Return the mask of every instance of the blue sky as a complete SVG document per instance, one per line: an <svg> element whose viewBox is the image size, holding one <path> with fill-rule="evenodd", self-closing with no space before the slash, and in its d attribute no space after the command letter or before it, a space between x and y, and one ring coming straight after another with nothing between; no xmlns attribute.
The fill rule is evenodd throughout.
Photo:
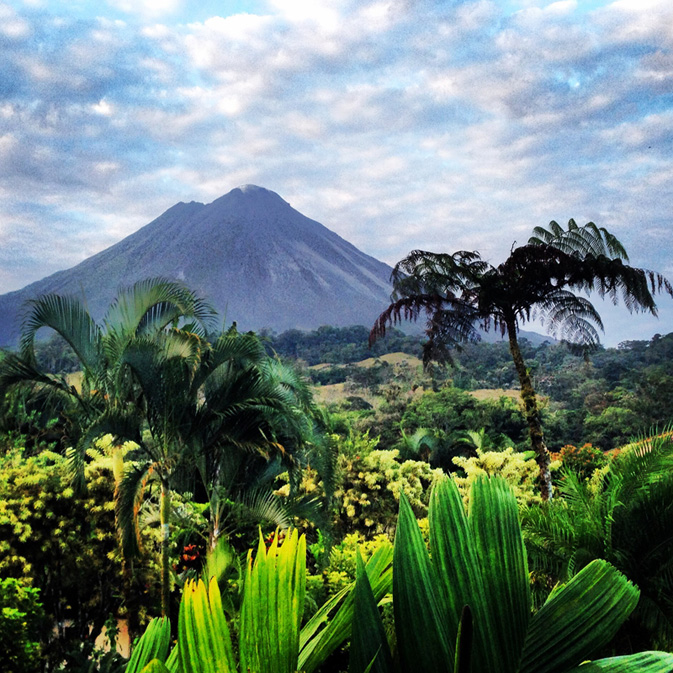
<svg viewBox="0 0 673 673"><path fill-rule="evenodd" d="M624 242L633 263L673 276L673 5L669 0L464 2L429 0L281 0L188 2L181 0L131 0L83 1L17 0L0 6L0 293L17 289L52 272L69 267L135 231L178 201L211 201L240 184L253 183L272 189L303 213L325 224L366 252L392 264L416 247L435 251L478 250L494 264L503 260L514 242L524 243L534 226L573 218L607 227ZM659 321L604 305L607 344L673 331L673 299L661 296Z"/></svg>

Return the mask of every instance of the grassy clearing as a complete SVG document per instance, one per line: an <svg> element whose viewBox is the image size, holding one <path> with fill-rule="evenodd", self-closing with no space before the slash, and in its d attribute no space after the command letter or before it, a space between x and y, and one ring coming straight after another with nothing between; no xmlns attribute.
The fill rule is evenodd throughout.
<svg viewBox="0 0 673 673"><path fill-rule="evenodd" d="M491 400L496 400L502 397L508 397L517 401L520 399L520 391L517 389L505 389L499 388L497 389L479 389L472 391L466 391L471 395L480 401Z"/></svg>

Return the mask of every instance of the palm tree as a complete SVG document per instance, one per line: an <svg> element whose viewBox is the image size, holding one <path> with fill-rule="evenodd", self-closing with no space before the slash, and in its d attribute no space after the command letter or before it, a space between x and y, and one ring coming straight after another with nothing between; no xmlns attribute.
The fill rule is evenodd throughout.
<svg viewBox="0 0 673 673"><path fill-rule="evenodd" d="M101 419L101 428L125 439L136 439L139 450L121 485L118 511L125 554L130 557L137 551L136 515L144 487L151 477L160 483L160 520L162 535L162 607L166 615L169 601L169 533L171 490L192 486L198 477L207 494L210 512L210 549L214 548L221 533L227 503L245 491L249 496L247 503L271 516L279 515L279 502L274 501L268 489L250 487L263 482L260 474L274 469L274 457L291 471L298 466L297 455L312 436L312 403L307 386L293 371L268 356L254 333L240 334L233 328L211 343L197 334L175 329L148 339L136 339L127 346L121 361L130 368L139 393L139 404L133 416L110 408Z"/></svg>
<svg viewBox="0 0 673 673"><path fill-rule="evenodd" d="M181 354L189 351L189 336L198 339L197 333L204 334L216 314L213 308L180 283L159 278L143 280L129 288L121 290L100 324L96 323L81 302L74 298L52 294L44 296L30 302L24 319L19 354L9 354L0 364L0 393L15 388L26 388L34 394L42 394L46 391L73 404L72 431L77 445L69 452L76 485L83 488L85 451L99 437L111 433L119 439L142 443L142 426L137 412L143 405L143 391L138 385L130 366L132 355L140 344L157 344L166 342L166 334L184 334L181 351L178 337L169 341ZM72 347L82 367L82 381L78 386L72 384L63 376L55 376L40 370L35 355L36 332L45 327L54 330ZM183 330L176 330L173 326L190 321ZM192 365L193 359L184 361Z"/></svg>
<svg viewBox="0 0 673 673"><path fill-rule="evenodd" d="M19 354L8 354L0 364L0 395L11 389L24 389L34 396L52 395L62 403L71 405L71 440L80 447L72 456L81 482L83 452L94 438L88 430L95 424L99 432L101 415L106 408L113 407L119 410L136 402L136 394L128 369L122 365L122 356L130 341L139 338L151 338L171 325L189 321L193 330L204 332L213 321L215 310L180 283L159 278L140 281L131 287L121 290L100 324L96 322L79 299L54 294L42 296L28 303L22 329ZM66 376L50 374L40 369L35 355L35 343L38 331L47 327L61 336L72 348L80 364L82 375L81 382L75 385Z"/></svg>
<svg viewBox="0 0 673 673"><path fill-rule="evenodd" d="M294 475L299 464L299 451L307 443L313 429L311 395L305 382L290 368L269 357L255 334L240 334L233 328L210 343L205 334L216 312L181 284L159 279L142 282L120 293L99 326L77 300L52 294L31 303L24 325L20 354L8 356L0 365L0 390L18 386L30 386L35 390L48 389L76 403L79 442L70 453L75 474L82 476L86 449L100 436L112 433L118 443L133 441L139 448L128 454L124 474L117 491L117 515L126 559L131 559L137 549L136 516L144 485L152 478L160 483L162 610L169 610L169 531L172 488L193 485L198 474L209 498L211 521L211 546L216 546L227 501L247 491L249 504L270 514L279 513L278 503L268 498L268 488L250 488L250 483L260 483L272 456ZM34 351L35 334L42 326L54 329L71 345L82 365L82 386L71 385L64 377L50 375L38 369Z"/></svg>
<svg viewBox="0 0 673 673"><path fill-rule="evenodd" d="M540 470L540 483L543 500L552 497L549 453L544 441L536 395L516 336L520 325L536 317L547 324L552 334L580 347L591 348L599 344L598 330L603 328L600 316L591 302L581 294L594 291L615 301L621 296L629 311L648 311L656 316L655 293L664 291L673 296L673 287L662 275L628 265L628 257L622 245L612 234L591 222L579 228L571 219L566 229L552 221L548 230L538 226L526 245L513 247L508 258L498 266L493 266L481 258L478 252L460 251L451 255L415 250L397 264L392 273L393 288L392 302L376 321L370 335L370 343L385 335L388 326L404 319L416 320L423 313L427 314L427 342L424 347L424 361L427 365L431 360L450 361L449 348L480 338L479 329L495 328L508 337L510 351L518 376L531 442Z"/></svg>

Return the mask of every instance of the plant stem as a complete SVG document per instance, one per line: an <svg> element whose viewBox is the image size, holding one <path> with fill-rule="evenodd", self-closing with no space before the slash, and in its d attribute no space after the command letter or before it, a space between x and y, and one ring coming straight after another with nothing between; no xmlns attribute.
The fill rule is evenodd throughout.
<svg viewBox="0 0 673 673"><path fill-rule="evenodd" d="M552 499L552 485L550 467L550 454L544 441L536 395L518 343L516 320L506 320L510 352L519 378L521 389L521 396L524 406L525 415L528 426L531 443L539 469L539 484L541 491L542 499L546 501Z"/></svg>
<svg viewBox="0 0 673 673"><path fill-rule="evenodd" d="M161 594L162 616L169 616L170 610L170 585L169 562L169 530L170 508L170 491L167 482L162 479L161 484L160 516L161 532Z"/></svg>

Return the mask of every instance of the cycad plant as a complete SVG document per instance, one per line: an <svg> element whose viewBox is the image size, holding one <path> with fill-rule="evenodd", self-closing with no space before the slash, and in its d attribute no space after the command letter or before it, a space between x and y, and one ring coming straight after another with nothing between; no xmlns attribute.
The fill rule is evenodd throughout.
<svg viewBox="0 0 673 673"><path fill-rule="evenodd" d="M503 479L495 477L476 480L472 492L467 516L456 485L448 478L434 488L430 509L430 556L416 520L407 502L402 498L394 551L393 596L397 652L390 652L375 600L367 586L367 573L358 573L353 633L366 634L352 639L350 673L376 672L381 673L424 671L436 673L461 673L483 671L497 673L581 673L599 671L666 673L673 670L673 654L651 652L582 664L609 641L637 603L639 590L609 563L596 559L567 583L556 588L543 606L533 614L526 557L514 494Z"/></svg>
<svg viewBox="0 0 673 673"><path fill-rule="evenodd" d="M549 506L527 508L523 514L524 532L533 571L539 576L554 581L565 581L579 572L594 559L600 558L608 560L640 588L640 599L636 608L619 633L615 643L621 650L631 651L647 647L673 648L673 439L669 429L660 435L640 440L620 452L608 466L596 472L592 480L586 480L573 471L566 471L559 485L560 498Z"/></svg>

